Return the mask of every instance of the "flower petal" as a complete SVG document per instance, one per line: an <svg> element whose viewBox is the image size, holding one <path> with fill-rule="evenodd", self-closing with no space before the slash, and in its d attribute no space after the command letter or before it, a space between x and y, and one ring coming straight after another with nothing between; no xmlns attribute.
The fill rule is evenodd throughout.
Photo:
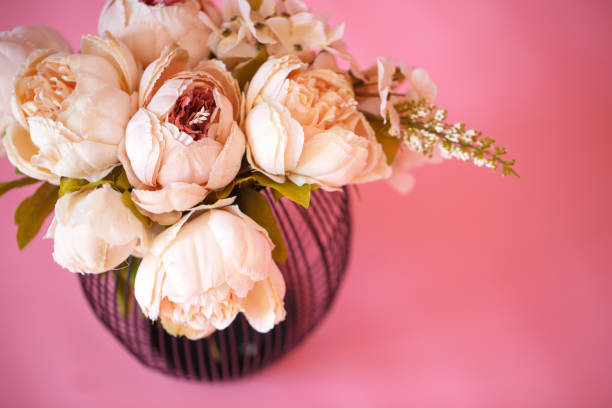
<svg viewBox="0 0 612 408"><path fill-rule="evenodd" d="M325 187L338 188L353 182L354 178L361 172L367 163L369 141L346 129L337 127L315 135L306 140L299 162L293 173L288 177L298 185L308 182L314 182Z"/></svg>
<svg viewBox="0 0 612 408"><path fill-rule="evenodd" d="M28 120L32 142L40 148L39 153L31 158L33 164L47 168L53 173L59 176L65 177L86 179L90 181L98 181L111 171L118 164L117 153L117 146L94 141L82 140L69 129L59 122L44 117L33 117Z"/></svg>
<svg viewBox="0 0 612 408"><path fill-rule="evenodd" d="M140 182L150 186L155 186L157 183L157 179L163 155L165 150L166 140L164 133L168 131L162 127L158 119L152 114L145 109L140 109L132 118L129 122L126 130L124 146L127 160L123 163L128 163L131 171L138 178Z"/></svg>
<svg viewBox="0 0 612 408"><path fill-rule="evenodd" d="M421 97L426 99L428 103L434 103L437 96L437 87L435 83L434 83L426 70L422 68L416 68L411 72L410 77L410 82L415 90Z"/></svg>
<svg viewBox="0 0 612 408"><path fill-rule="evenodd" d="M7 154L8 158L12 165L18 169L23 173L29 176L37 179L49 181L50 183L58 185L61 178L54 174L49 170L43 167L37 165L32 162L32 158L38 154L39 148L32 143L29 132L16 123L7 128L6 135L2 141Z"/></svg>
<svg viewBox="0 0 612 408"><path fill-rule="evenodd" d="M208 190L201 186L196 184L184 183L177 182L168 185L161 189L152 191L148 190L134 189L132 192L132 199L136 205L152 213L161 214L176 211L185 211L190 209L203 200L208 195Z"/></svg>
<svg viewBox="0 0 612 408"><path fill-rule="evenodd" d="M142 260L139 266L136 276L134 290L135 297L141 309L146 316L153 320L157 320L162 296L161 290L165 277L165 271L158 258L147 254Z"/></svg>
<svg viewBox="0 0 612 408"><path fill-rule="evenodd" d="M274 325L285 319L286 313L284 307L283 299L285 295L285 284L282 276L277 266L273 263L268 279L257 282L244 301L242 305L243 311L250 325L256 330L261 333L266 333L273 329Z"/></svg>
<svg viewBox="0 0 612 408"><path fill-rule="evenodd" d="M140 81L140 95L139 104L141 107L147 105L152 97L165 82L174 75L178 73L189 69L189 54L184 50L175 45L172 45L165 48L159 58L151 63L146 69L143 74Z"/></svg>
<svg viewBox="0 0 612 408"><path fill-rule="evenodd" d="M246 95L246 102L247 110L251 109L257 104L262 101L281 101L286 92L283 86L289 74L297 70L303 69L307 66L302 63L298 57L291 55L287 55L279 58L271 58L258 69L249 86Z"/></svg>
<svg viewBox="0 0 612 408"><path fill-rule="evenodd" d="M97 37L89 35L84 36L81 42L81 54L96 55L102 57L116 68L118 72L122 73L123 81L123 85L122 89L129 94L138 90L138 68L130 50L121 42L107 32L103 37Z"/></svg>
<svg viewBox="0 0 612 408"><path fill-rule="evenodd" d="M284 106L270 102L262 102L249 112L245 124L249 154L253 166L269 174L277 176L283 176L289 171L294 169L302 152L304 141L304 132L301 125L295 120Z"/></svg>
<svg viewBox="0 0 612 408"><path fill-rule="evenodd" d="M244 134L236 122L233 122L230 130L228 139L225 142L223 149L217 158L211 169L207 185L208 190L218 190L223 188L229 184L236 176L240 170L242 159L245 153L246 139Z"/></svg>
<svg viewBox="0 0 612 408"><path fill-rule="evenodd" d="M175 126L167 124L163 125L164 132L165 146L161 160L164 164L160 167L157 179L157 185L164 187L178 182L183 183L190 183L205 186L209 180L211 170L223 148L222 144L210 138L204 138L187 146L177 140L181 133ZM188 135L182 134L187 137Z"/></svg>

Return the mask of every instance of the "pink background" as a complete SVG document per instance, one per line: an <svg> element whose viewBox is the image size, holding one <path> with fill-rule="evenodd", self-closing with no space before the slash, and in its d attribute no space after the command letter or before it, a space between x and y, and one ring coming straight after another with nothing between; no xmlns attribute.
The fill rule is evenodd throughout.
<svg viewBox="0 0 612 408"><path fill-rule="evenodd" d="M0 405L10 407L67 407L180 406L191 403L201 406L272 406L556 407L612 407L612 308L610 178L610 115L612 87L612 3L608 1L503 1L309 0L314 11L333 13L333 22L348 21L346 38L363 65L387 54L427 68L440 88L438 103L450 109L452 119L462 119L498 138L517 157L522 180L504 179L485 170L453 162L418 170L417 189L409 196L397 196L383 182L362 187L363 201L354 203L356 229L352 263L340 296L328 319L298 350L260 375L233 384L207 385L177 381L145 369L123 350L90 312L74 276L53 265L50 242L38 239L21 254L16 247L12 213L28 189L1 198L2 262L0 308L3 312L0 342ZM104 0L2 1L0 31L21 24L46 23L60 30L76 46L80 34L95 32L97 17ZM5 161L0 166L2 180L15 177Z"/></svg>

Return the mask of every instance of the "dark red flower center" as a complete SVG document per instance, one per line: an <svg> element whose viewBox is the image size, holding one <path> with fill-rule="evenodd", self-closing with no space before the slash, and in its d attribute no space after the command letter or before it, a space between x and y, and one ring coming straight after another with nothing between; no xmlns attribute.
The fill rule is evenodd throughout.
<svg viewBox="0 0 612 408"><path fill-rule="evenodd" d="M205 136L211 123L212 116L216 106L213 93L211 89L201 88L195 88L178 99L168 117L168 122L174 124L183 132L189 134L196 142Z"/></svg>
<svg viewBox="0 0 612 408"><path fill-rule="evenodd" d="M144 3L151 6L160 5L164 5L168 6L182 1L184 0L140 0L140 2Z"/></svg>

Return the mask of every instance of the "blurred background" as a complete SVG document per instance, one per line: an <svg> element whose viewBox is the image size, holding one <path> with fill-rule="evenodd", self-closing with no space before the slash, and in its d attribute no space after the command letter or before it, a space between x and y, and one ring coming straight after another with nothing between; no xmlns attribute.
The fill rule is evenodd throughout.
<svg viewBox="0 0 612 408"><path fill-rule="evenodd" d="M9 193L0 200L0 308L3 312L0 341L0 402L7 407L79 407L235 406L246 402L249 406L450 407L612 407L612 232L610 152L612 145L609 123L612 88L612 3L608 1L502 1L308 0L313 11L332 14L331 23L347 22L345 39L363 67L373 63L377 56L390 56L427 69L439 88L438 104L449 109L451 121L462 120L496 138L516 159L521 181L453 161L416 170L417 186L409 196L399 196L383 182L360 187L362 198L353 200L355 227L352 260L341 292L327 319L297 350L261 374L235 383L209 385L174 380L144 368L117 343L90 311L76 277L53 264L52 243L39 237L21 254L16 246L13 211L32 188ZM2 0L0 31L22 24L46 24L62 32L77 50L81 34L96 32L97 18L105 0ZM0 162L0 178L4 181L16 177L6 159Z"/></svg>

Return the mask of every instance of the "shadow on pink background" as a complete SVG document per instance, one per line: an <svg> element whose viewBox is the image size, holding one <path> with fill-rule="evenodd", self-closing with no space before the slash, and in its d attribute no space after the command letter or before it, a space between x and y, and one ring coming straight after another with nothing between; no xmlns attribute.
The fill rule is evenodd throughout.
<svg viewBox="0 0 612 408"><path fill-rule="evenodd" d="M52 263L50 242L38 238L22 254L17 250L12 213L28 189L5 196L1 199L2 261L0 308L3 312L0 342L0 406L13 407L343 406L352 407L612 407L612 260L611 163L612 137L609 126L612 107L612 4L608 1L501 1L309 0L314 11L333 13L332 22L348 21L345 39L364 66L379 56L391 56L428 69L440 88L438 103L449 108L452 120L463 120L495 137L516 156L522 180L504 179L485 170L454 162L417 170L417 189L409 196L397 196L384 182L361 187L363 201L354 201L355 230L352 263L337 302L325 322L300 348L261 374L238 383L211 385L177 381L145 369L121 348L89 310L75 276ZM80 34L94 33L104 0L2 1L0 31L22 24L45 23L61 31L76 48ZM0 163L1 179L15 178L7 162Z"/></svg>

